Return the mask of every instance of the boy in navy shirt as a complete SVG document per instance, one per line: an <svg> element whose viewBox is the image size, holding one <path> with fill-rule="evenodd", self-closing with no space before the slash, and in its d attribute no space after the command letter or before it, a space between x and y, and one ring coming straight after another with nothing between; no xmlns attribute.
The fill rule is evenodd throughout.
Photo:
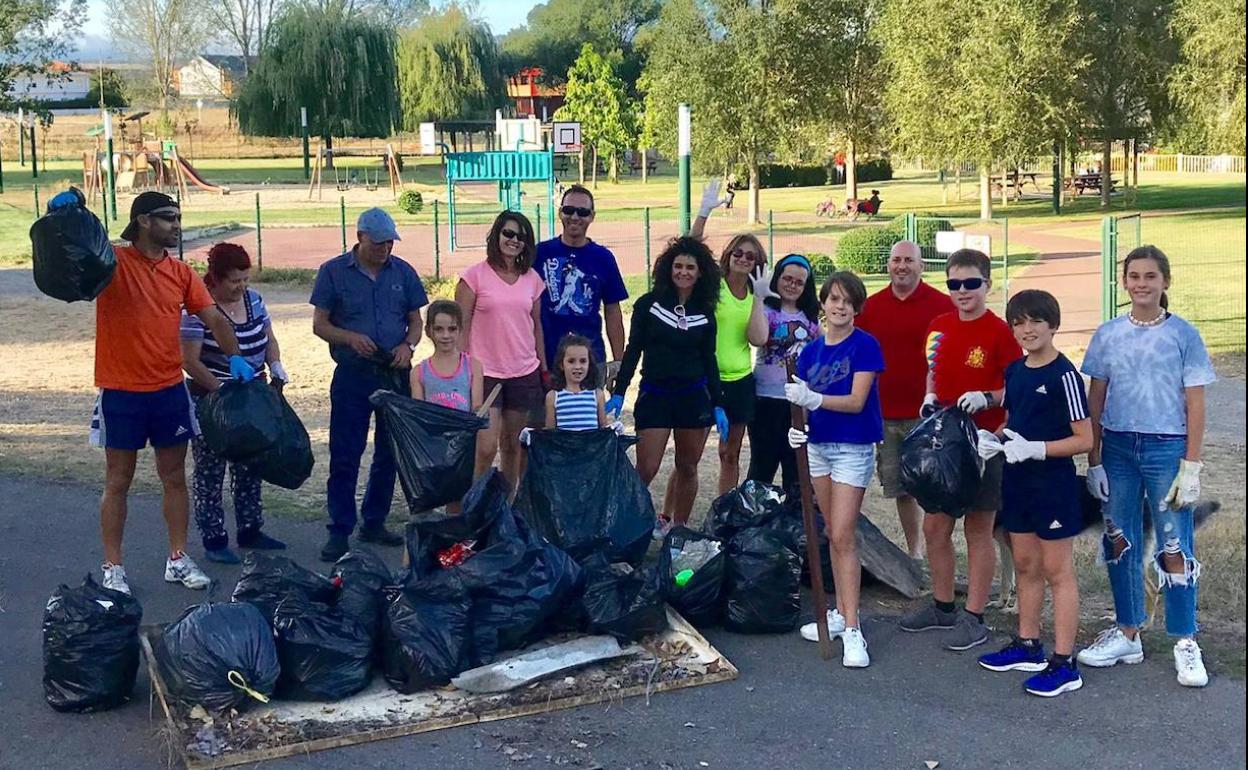
<svg viewBox="0 0 1248 770"><path fill-rule="evenodd" d="M1001 437L980 429L980 452L985 458L1005 454L999 523L1009 533L1017 576L1019 635L1000 651L979 657L980 666L993 671L1023 670L1037 673L1025 681L1024 689L1031 694L1048 697L1079 689L1083 684L1072 654L1078 623L1078 591L1073 562L1073 542L1082 529L1081 485L1077 477L1073 457L1091 450L1092 432L1083 380L1071 362L1053 346L1053 337L1060 324L1060 307L1051 293L1027 289L1010 298L1005 317L1026 355L1006 369L1004 405L1009 416ZM1047 659L1038 635L1046 582L1053 593L1054 655Z"/></svg>

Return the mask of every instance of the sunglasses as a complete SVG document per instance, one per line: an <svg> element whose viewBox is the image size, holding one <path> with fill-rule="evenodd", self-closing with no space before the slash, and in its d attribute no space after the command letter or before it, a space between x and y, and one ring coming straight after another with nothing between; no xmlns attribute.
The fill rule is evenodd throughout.
<svg viewBox="0 0 1248 770"><path fill-rule="evenodd" d="M969 278L967 279L947 279L946 284L947 288L951 291L959 291L964 289L970 291L974 291L980 289L985 283L985 279L981 278Z"/></svg>
<svg viewBox="0 0 1248 770"><path fill-rule="evenodd" d="M148 213L148 217L156 218L166 222L180 222L183 216L179 213L158 212Z"/></svg>
<svg viewBox="0 0 1248 770"><path fill-rule="evenodd" d="M751 261L756 261L759 255L752 251L744 250L740 248L734 248L729 252L729 256L734 259L748 259Z"/></svg>
<svg viewBox="0 0 1248 770"><path fill-rule="evenodd" d="M570 217L575 216L583 218L587 218L593 214L593 210L589 208L585 208L567 205L560 208L560 210L563 215Z"/></svg>
<svg viewBox="0 0 1248 770"><path fill-rule="evenodd" d="M515 230L509 229L501 229L500 234L503 239L518 240L523 240L523 237L521 233Z"/></svg>
<svg viewBox="0 0 1248 770"><path fill-rule="evenodd" d="M673 312L677 317L677 328L681 330L688 330L689 326L686 309L683 304L678 304L673 308Z"/></svg>

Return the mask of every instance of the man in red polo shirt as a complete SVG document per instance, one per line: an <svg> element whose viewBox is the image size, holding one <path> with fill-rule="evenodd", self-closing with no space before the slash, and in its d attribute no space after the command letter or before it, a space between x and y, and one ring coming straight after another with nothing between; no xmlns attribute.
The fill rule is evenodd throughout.
<svg viewBox="0 0 1248 770"><path fill-rule="evenodd" d="M909 554L917 559L923 556L923 540L921 534L922 510L915 499L903 491L900 484L899 453L902 440L917 423L924 398L928 365L925 348L927 331L932 319L956 309L949 296L922 281L924 265L920 248L915 242L902 240L893 245L888 262L889 285L869 297L856 321L857 326L875 337L883 349L885 369L879 376L879 390L884 421L884 438L877 456L878 475L886 497L895 499Z"/></svg>

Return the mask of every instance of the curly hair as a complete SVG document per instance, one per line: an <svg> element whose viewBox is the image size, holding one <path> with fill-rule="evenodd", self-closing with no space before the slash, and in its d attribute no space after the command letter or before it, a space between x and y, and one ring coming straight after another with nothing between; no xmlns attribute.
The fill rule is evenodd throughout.
<svg viewBox="0 0 1248 770"><path fill-rule="evenodd" d="M524 247L520 255L516 258L515 267L517 273L523 274L532 266L536 250L534 229L529 219L520 212L505 210L496 217L487 235L486 242L487 262L499 268L507 268L501 249L501 233L507 221L513 221L517 224Z"/></svg>
<svg viewBox="0 0 1248 770"><path fill-rule="evenodd" d="M240 245L227 242L220 242L209 249L207 256L207 271L204 277L205 286L211 288L220 280L224 280L232 270L249 270L252 266L250 258L246 249Z"/></svg>
<svg viewBox="0 0 1248 770"><path fill-rule="evenodd" d="M696 307L706 314L713 313L718 301L720 286L720 271L713 254L701 239L689 236L681 236L670 240L667 246L655 261L653 273L655 296L675 302L677 292L671 276L675 259L682 255L694 258L698 268L699 274L687 303Z"/></svg>

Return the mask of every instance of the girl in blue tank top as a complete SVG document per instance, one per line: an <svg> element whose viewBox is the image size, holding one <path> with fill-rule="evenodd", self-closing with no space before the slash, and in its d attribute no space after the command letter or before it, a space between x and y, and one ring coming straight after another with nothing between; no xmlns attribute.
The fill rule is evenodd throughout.
<svg viewBox="0 0 1248 770"><path fill-rule="evenodd" d="M461 411L472 411L480 407L483 397L483 372L480 364L460 349L460 332L462 325L462 311L456 303L448 300L436 300L429 308L425 328L426 334L434 345L434 353L411 370L411 390L413 398L430 402Z"/></svg>

